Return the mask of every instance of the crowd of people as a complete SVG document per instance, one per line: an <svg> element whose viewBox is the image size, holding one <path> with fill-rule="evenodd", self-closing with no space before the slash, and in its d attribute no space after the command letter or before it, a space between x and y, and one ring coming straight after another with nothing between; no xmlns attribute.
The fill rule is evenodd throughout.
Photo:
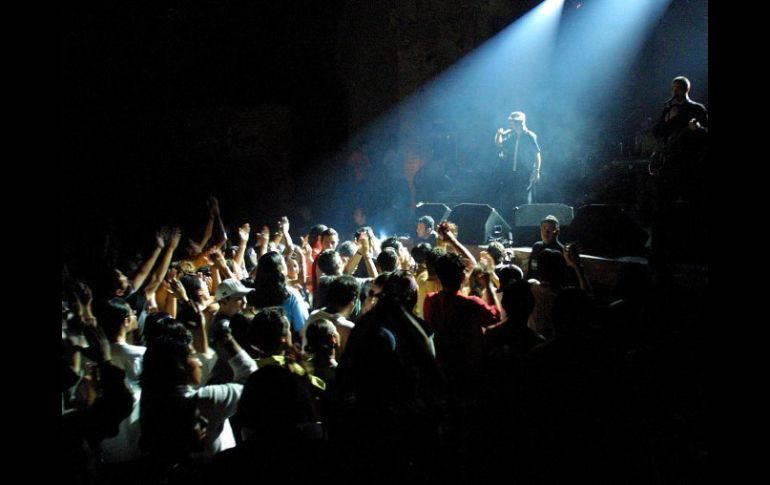
<svg viewBox="0 0 770 485"><path fill-rule="evenodd" d="M550 215L541 222L541 241L534 241L531 262L524 265L500 242L492 242L476 256L462 242L462 227L423 215L416 223L416 238L406 246L398 237L379 239L370 226L360 226L350 237L319 223L304 234L293 234L287 217L253 232L250 223L228 228L216 198L212 197L202 238L195 240L175 228L157 231L150 252L117 254L106 248L101 258L63 266L62 307L62 451L68 478L77 483L205 483L229 478L374 481L480 481L503 475L526 483L618 481L629 475L647 481L701 479L705 457L704 411L697 379L680 388L692 369L682 365L665 378L659 377L682 356L672 350L695 333L701 317L684 298L664 298L646 265L628 265L610 299L597 297L583 270L578 245L558 242L559 221Z"/></svg>

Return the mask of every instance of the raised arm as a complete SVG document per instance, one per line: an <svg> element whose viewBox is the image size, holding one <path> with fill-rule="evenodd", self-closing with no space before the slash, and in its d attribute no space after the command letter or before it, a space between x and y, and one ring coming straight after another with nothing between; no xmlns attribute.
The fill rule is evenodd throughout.
<svg viewBox="0 0 770 485"><path fill-rule="evenodd" d="M502 146L504 141L506 140L508 136L512 131L512 129L509 129L499 128L496 133L495 136L495 144L498 146Z"/></svg>
<svg viewBox="0 0 770 485"><path fill-rule="evenodd" d="M484 293L484 298L486 302L490 305L494 306L498 309L499 315L503 315L504 313L503 309L499 300L496 289L491 276L494 275L494 270L487 269L480 277L484 284L486 290Z"/></svg>
<svg viewBox="0 0 770 485"><path fill-rule="evenodd" d="M138 289L145 282L156 262L162 250L165 246L165 240L161 231L156 233L155 240L156 244L150 257L144 261L137 272L134 276L132 282L133 288Z"/></svg>
<svg viewBox="0 0 770 485"><path fill-rule="evenodd" d="M245 223L238 229L238 233L240 240L237 251L234 257L234 261L237 268L245 268L245 262L244 257L248 243L250 231L250 224Z"/></svg>
<svg viewBox="0 0 770 485"><path fill-rule="evenodd" d="M471 269L475 267L477 263L476 259L468 249L463 245L459 241L455 235L451 230L448 221L442 221L438 227L438 231L439 237L454 247L465 259L466 268Z"/></svg>
<svg viewBox="0 0 770 485"><path fill-rule="evenodd" d="M219 217L219 211L218 200L212 195L207 199L206 203L208 207L208 219L205 227L203 236L200 242L190 241L194 247L200 248L199 251L204 248L212 236L215 222Z"/></svg>
<svg viewBox="0 0 770 485"><path fill-rule="evenodd" d="M580 251L578 243L572 243L567 245L564 255L566 263L569 267L573 268L577 276L580 288L585 291L589 295L593 295L593 289L591 284L584 272L580 257Z"/></svg>
<svg viewBox="0 0 770 485"><path fill-rule="evenodd" d="M270 239L270 232L269 227L265 225L257 236L258 240L258 253L257 255L258 259L268 252L268 250Z"/></svg>
<svg viewBox="0 0 770 485"><path fill-rule="evenodd" d="M283 255L288 258L293 252L293 242L289 232L290 223L287 217L284 215L278 223L278 227L281 232L283 238L284 244L284 250Z"/></svg>
<svg viewBox="0 0 770 485"><path fill-rule="evenodd" d="M227 265L223 254L218 250L212 250L209 256L216 269L219 271L220 281L226 279L232 278L239 279L231 271ZM215 286L212 290L212 292L215 292L219 282L215 279Z"/></svg>
<svg viewBox="0 0 770 485"><path fill-rule="evenodd" d="M491 280L495 287L500 288L500 281L497 275L494 270L495 266L494 260L490 254L486 251L480 251L480 260L479 264L483 266L486 272L488 273Z"/></svg>
<svg viewBox="0 0 770 485"><path fill-rule="evenodd" d="M177 226L168 233L164 231L164 236L168 234L168 242L163 253L160 264L153 270L148 283L145 288L145 294L148 295L154 294L157 290L165 277L171 262L174 252L178 246L181 239L181 231Z"/></svg>
<svg viewBox="0 0 770 485"><path fill-rule="evenodd" d="M358 248L355 254L351 257L346 266L344 272L347 274L353 274L356 270L362 258L364 259L368 277L375 278L379 275L372 256L372 249L370 243L370 239L368 233L361 233L356 241Z"/></svg>
<svg viewBox="0 0 770 485"><path fill-rule="evenodd" d="M307 242L307 237L301 237L301 246L295 248L298 254L299 258L299 268L298 279L304 287L307 283L308 270L307 261L312 259L312 249Z"/></svg>

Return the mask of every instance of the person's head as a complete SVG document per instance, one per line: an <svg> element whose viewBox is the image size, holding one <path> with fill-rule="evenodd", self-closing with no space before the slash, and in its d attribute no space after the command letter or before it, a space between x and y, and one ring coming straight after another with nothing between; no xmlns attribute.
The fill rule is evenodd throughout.
<svg viewBox="0 0 770 485"><path fill-rule="evenodd" d="M232 278L228 278L221 282L216 291L216 300L220 306L220 312L226 315L231 316L245 309L246 305L247 295L255 290L245 287L239 280Z"/></svg>
<svg viewBox="0 0 770 485"><path fill-rule="evenodd" d="M132 291L132 287L131 282L125 274L119 269L112 266L104 266L98 270L98 272L93 279L94 283L92 287L94 294L97 298L108 299L114 297L126 297L130 295Z"/></svg>
<svg viewBox="0 0 770 485"><path fill-rule="evenodd" d="M493 241L488 245L487 252L494 261L495 265L499 265L504 261L505 255L505 248L501 243L497 241Z"/></svg>
<svg viewBox="0 0 770 485"><path fill-rule="evenodd" d="M332 228L327 228L321 235L321 243L324 250L329 249L336 249L339 242L339 237L337 231Z"/></svg>
<svg viewBox="0 0 770 485"><path fill-rule="evenodd" d="M429 243L421 242L412 248L411 253L412 257L417 265L424 265L426 261L427 254L431 251L432 247Z"/></svg>
<svg viewBox="0 0 770 485"><path fill-rule="evenodd" d="M436 263L436 273L441 283L444 290L455 292L459 290L465 279L465 265L460 255L453 253L447 253L439 257Z"/></svg>
<svg viewBox="0 0 770 485"><path fill-rule="evenodd" d="M148 315L144 323L144 335L149 347L151 341L167 332L170 327L177 325L180 323L170 314L166 312L156 312L156 313ZM180 312L178 316L182 317L184 312Z"/></svg>
<svg viewBox="0 0 770 485"><path fill-rule="evenodd" d="M236 245L230 245L230 246L225 249L224 248L223 254L226 260L233 260L235 257L238 251L238 246Z"/></svg>
<svg viewBox="0 0 770 485"><path fill-rule="evenodd" d="M381 293L390 273L380 273L371 283L365 299L362 305L361 314L362 315L369 311L378 301L380 293Z"/></svg>
<svg viewBox="0 0 770 485"><path fill-rule="evenodd" d="M266 355L276 355L283 354L285 350L291 347L292 343L290 328L290 323L282 307L266 307L256 314L252 320L247 339L249 343L257 348Z"/></svg>
<svg viewBox="0 0 770 485"><path fill-rule="evenodd" d="M342 275L335 278L329 286L326 297L327 308L330 313L340 313L347 317L349 316L355 307L359 291L359 284L355 277L348 275Z"/></svg>
<svg viewBox="0 0 770 485"><path fill-rule="evenodd" d="M682 101L686 99L690 90L691 86L689 79L684 76L678 76L672 80L671 91L672 89L672 97L678 101Z"/></svg>
<svg viewBox="0 0 770 485"><path fill-rule="evenodd" d="M289 280L297 280L299 271L300 264L296 256L293 254L286 259L287 274L286 275Z"/></svg>
<svg viewBox="0 0 770 485"><path fill-rule="evenodd" d="M540 223L540 231L541 239L544 243L548 244L552 244L556 241L559 231L559 222L557 218L552 215L547 215Z"/></svg>
<svg viewBox="0 0 770 485"><path fill-rule="evenodd" d="M180 278L180 282L184 288L189 299L195 302L201 302L210 297L208 286L199 272L195 274L186 274Z"/></svg>
<svg viewBox="0 0 770 485"><path fill-rule="evenodd" d="M423 239L428 239L435 226L435 220L429 215L424 215L418 219L416 231L418 238Z"/></svg>
<svg viewBox="0 0 770 485"><path fill-rule="evenodd" d="M202 365L192 344L193 340L192 334L180 322L165 328L149 342L143 358L143 369L140 379L143 390L168 391L180 385L188 385L199 386L202 381Z"/></svg>
<svg viewBox="0 0 770 485"><path fill-rule="evenodd" d="M328 357L333 357L335 349L339 347L340 336L334 324L330 320L323 318L312 320L305 329L306 340L305 351L312 354L317 358Z"/></svg>
<svg viewBox="0 0 770 485"><path fill-rule="evenodd" d="M383 240L380 245L382 251L383 250L389 247L394 249L397 255L399 254L404 244L395 236L391 236Z"/></svg>
<svg viewBox="0 0 770 485"><path fill-rule="evenodd" d="M317 265L319 270L325 275L337 275L342 274L344 264L339 254L333 249L327 249L320 253L317 259Z"/></svg>
<svg viewBox="0 0 770 485"><path fill-rule="evenodd" d="M520 133L526 129L526 116L524 112L518 111L514 111L509 115L508 119L509 127Z"/></svg>
<svg viewBox="0 0 770 485"><path fill-rule="evenodd" d="M523 280L516 280L503 286L503 292L501 304L506 313L508 319L512 324L525 326L528 318L535 304L534 296L532 295L530 283Z"/></svg>
<svg viewBox="0 0 770 485"><path fill-rule="evenodd" d="M436 247L431 249L426 255L425 262L426 268L428 272L429 276L436 276L436 263L440 257L447 252L442 248Z"/></svg>
<svg viewBox="0 0 770 485"><path fill-rule="evenodd" d="M470 295L475 296L482 297L486 288L486 282L490 278L489 273L489 269L481 265L477 265L471 272L468 279L469 281Z"/></svg>
<svg viewBox="0 0 770 485"><path fill-rule="evenodd" d="M396 251L391 247L387 247L382 249L376 260L377 267L378 267L380 272L390 272L395 270L398 266L398 255Z"/></svg>
<svg viewBox="0 0 770 485"><path fill-rule="evenodd" d="M398 269L389 274L383 285L379 299L388 302L394 302L403 306L407 311L411 312L417 302L418 294L418 288L417 283L412 273L408 270Z"/></svg>
<svg viewBox="0 0 770 485"><path fill-rule="evenodd" d="M358 247L355 242L351 241L344 241L337 246L336 250L346 264L352 256L358 251Z"/></svg>
<svg viewBox="0 0 770 485"><path fill-rule="evenodd" d="M138 323L136 313L123 298L116 297L107 301L100 309L98 315L98 325L103 328L108 339L112 342L116 342L119 337L123 336L127 333L138 328Z"/></svg>
<svg viewBox="0 0 770 485"><path fill-rule="evenodd" d="M321 234L329 228L325 225L321 224L318 224L311 227L308 234L308 244L315 249L321 248Z"/></svg>
<svg viewBox="0 0 770 485"><path fill-rule="evenodd" d="M521 268L513 264L504 264L498 271L498 277L500 281L500 286L505 287L509 283L516 281L524 280L524 274Z"/></svg>

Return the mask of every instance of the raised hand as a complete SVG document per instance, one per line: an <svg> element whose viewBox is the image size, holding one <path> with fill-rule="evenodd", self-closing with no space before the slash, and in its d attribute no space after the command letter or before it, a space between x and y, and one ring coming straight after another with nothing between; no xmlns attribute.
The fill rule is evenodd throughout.
<svg viewBox="0 0 770 485"><path fill-rule="evenodd" d="M238 230L238 234L240 238L242 243L245 244L247 243L249 239L250 229L250 223L246 223L241 226L240 226Z"/></svg>
<svg viewBox="0 0 770 485"><path fill-rule="evenodd" d="M358 240L359 247L361 252L366 255L370 253L371 248L371 244L369 239L369 235L366 233L362 233Z"/></svg>
<svg viewBox="0 0 770 485"><path fill-rule="evenodd" d="M565 260L567 265L571 267L578 267L580 264L580 247L578 242L574 242L567 245L564 254Z"/></svg>
<svg viewBox="0 0 770 485"><path fill-rule="evenodd" d="M172 293L178 300L183 301L187 301L188 299L185 288L181 283L180 280L175 277L168 281L169 288Z"/></svg>
<svg viewBox="0 0 770 485"><path fill-rule="evenodd" d="M487 251L481 251L479 257L479 262L483 267L486 272L489 268L494 268L495 266L494 260L491 256Z"/></svg>
<svg viewBox="0 0 770 485"><path fill-rule="evenodd" d="M215 196L211 195L207 200L207 205L209 209L209 212L212 217L219 217L220 213L219 205L218 200Z"/></svg>
<svg viewBox="0 0 770 485"><path fill-rule="evenodd" d="M167 227L166 229L165 227L160 229L160 230L156 232L155 237L156 246L161 249L165 247L166 239Z"/></svg>
<svg viewBox="0 0 770 485"><path fill-rule="evenodd" d="M79 281L74 284L73 292L78 304L82 307L90 306L93 300L93 296L92 292L90 288L84 281Z"/></svg>
<svg viewBox="0 0 770 485"><path fill-rule="evenodd" d="M168 237L169 247L173 250L177 248L180 242L182 233L180 227L175 227L169 231Z"/></svg>
<svg viewBox="0 0 770 485"><path fill-rule="evenodd" d="M307 236L300 236L300 245L301 249L305 254L312 249L308 242L309 238L309 236L305 235Z"/></svg>
<svg viewBox="0 0 770 485"><path fill-rule="evenodd" d="M446 240L451 241L455 237L452 231L452 224L448 221L445 220L440 222L437 228L438 235L442 240Z"/></svg>
<svg viewBox="0 0 770 485"><path fill-rule="evenodd" d="M290 224L288 219L285 215L279 220L278 225L278 227L281 232L288 232L290 227Z"/></svg>

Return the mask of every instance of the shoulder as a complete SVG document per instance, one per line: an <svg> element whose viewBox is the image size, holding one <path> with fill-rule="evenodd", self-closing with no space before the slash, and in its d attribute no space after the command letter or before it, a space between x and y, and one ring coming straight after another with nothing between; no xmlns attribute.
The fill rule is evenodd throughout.
<svg viewBox="0 0 770 485"><path fill-rule="evenodd" d="M290 300L294 299L295 300L301 300L302 298L299 292L296 288L290 286L286 286L286 289L289 295L288 298Z"/></svg>
<svg viewBox="0 0 770 485"><path fill-rule="evenodd" d="M344 328L349 329L355 328L355 324L349 320L344 317L340 316L334 320L335 326Z"/></svg>
<svg viewBox="0 0 770 485"><path fill-rule="evenodd" d="M192 394L200 401L216 404L235 398L235 399L239 398L243 390L243 384L230 382L232 383L208 385L198 389Z"/></svg>
<svg viewBox="0 0 770 485"><path fill-rule="evenodd" d="M703 112L703 113L707 112L706 106L701 103L699 103L691 100L687 103L691 106L691 110L692 109Z"/></svg>

